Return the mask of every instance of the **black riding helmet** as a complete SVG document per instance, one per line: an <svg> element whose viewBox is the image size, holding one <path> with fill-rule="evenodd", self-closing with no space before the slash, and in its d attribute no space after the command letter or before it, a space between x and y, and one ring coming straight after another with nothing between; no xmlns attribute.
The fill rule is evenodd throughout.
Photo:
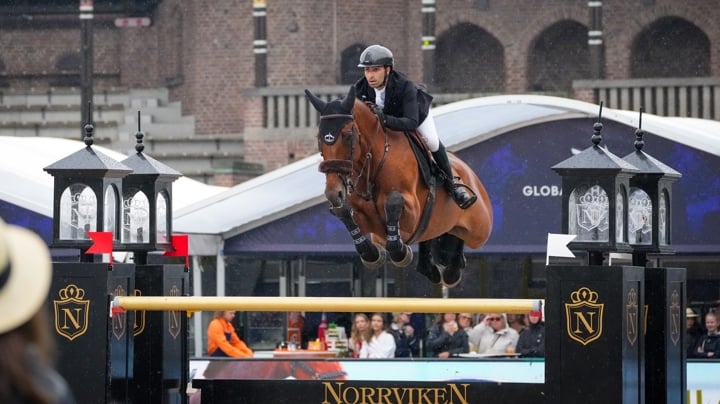
<svg viewBox="0 0 720 404"><path fill-rule="evenodd" d="M387 66L394 67L394 60L392 52L388 49L380 45L372 45L368 47L361 53L358 67L366 67Z"/></svg>

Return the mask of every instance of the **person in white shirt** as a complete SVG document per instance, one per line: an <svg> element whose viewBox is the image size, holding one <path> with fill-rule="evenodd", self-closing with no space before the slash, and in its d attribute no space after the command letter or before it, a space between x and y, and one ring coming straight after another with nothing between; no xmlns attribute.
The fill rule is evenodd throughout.
<svg viewBox="0 0 720 404"><path fill-rule="evenodd" d="M394 337L391 333L387 331L387 327L385 317L382 313L374 313L371 318L371 323L372 335L367 343L363 345L360 354L360 358L393 358L395 353L396 346Z"/></svg>
<svg viewBox="0 0 720 404"><path fill-rule="evenodd" d="M469 333L468 339L470 344L478 347L477 354L503 354L514 353L519 337L518 332L508 326L505 314L497 313L488 313L479 324L474 327Z"/></svg>

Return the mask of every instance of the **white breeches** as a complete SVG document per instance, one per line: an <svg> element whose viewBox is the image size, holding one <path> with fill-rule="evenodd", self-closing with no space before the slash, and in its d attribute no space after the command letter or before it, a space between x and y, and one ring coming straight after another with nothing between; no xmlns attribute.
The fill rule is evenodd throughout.
<svg viewBox="0 0 720 404"><path fill-rule="evenodd" d="M431 113L429 113L426 119L418 126L417 131L420 136L424 141L432 153L438 151L439 147L439 139L433 117Z"/></svg>

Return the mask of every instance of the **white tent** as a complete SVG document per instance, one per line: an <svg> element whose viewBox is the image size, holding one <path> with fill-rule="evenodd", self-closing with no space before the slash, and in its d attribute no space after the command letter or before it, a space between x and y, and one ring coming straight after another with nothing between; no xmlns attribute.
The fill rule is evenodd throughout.
<svg viewBox="0 0 720 404"><path fill-rule="evenodd" d="M57 138L31 137L16 137L0 136L0 151L2 155L0 163L0 199L45 216L52 217L53 211L53 177L42 169L85 147L84 142ZM224 191L228 187L211 186L185 177L181 177L173 183L173 207L174 211L208 198ZM124 160L127 156L100 146L92 145L94 149L118 161Z"/></svg>

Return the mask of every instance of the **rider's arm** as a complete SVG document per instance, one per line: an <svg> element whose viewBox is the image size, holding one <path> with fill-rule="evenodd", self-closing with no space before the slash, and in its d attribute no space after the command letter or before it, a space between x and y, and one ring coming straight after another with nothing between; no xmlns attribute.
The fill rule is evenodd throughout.
<svg viewBox="0 0 720 404"><path fill-rule="evenodd" d="M386 121L384 127L399 131L415 131L419 125L419 110L417 96L417 87L410 81L403 80L398 82L398 88L393 90L397 93L392 96L390 100L386 100L386 104L384 109Z"/></svg>

